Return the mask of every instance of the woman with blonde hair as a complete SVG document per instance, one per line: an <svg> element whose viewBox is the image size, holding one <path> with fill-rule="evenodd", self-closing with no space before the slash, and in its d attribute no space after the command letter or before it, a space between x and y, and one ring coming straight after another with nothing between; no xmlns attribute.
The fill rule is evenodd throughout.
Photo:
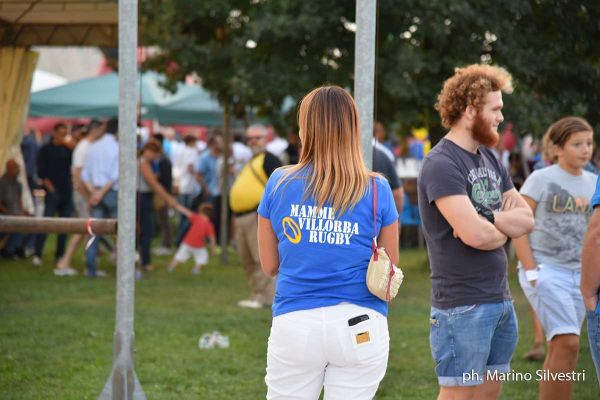
<svg viewBox="0 0 600 400"><path fill-rule="evenodd" d="M372 252L372 238L377 237L378 245L386 248L394 265L398 263L398 217L390 187L385 179L367 169L361 156L359 118L354 101L346 91L336 86L325 86L313 90L302 99L298 115L302 149L298 165L277 169L269 179L259 208L258 235L260 259L263 271L270 276L277 276L277 287L273 305L273 320L268 345L266 377L268 399L318 399L323 388L325 399L372 399L386 370L389 350L389 336L387 322L387 304L370 293L366 285L366 271Z"/></svg>

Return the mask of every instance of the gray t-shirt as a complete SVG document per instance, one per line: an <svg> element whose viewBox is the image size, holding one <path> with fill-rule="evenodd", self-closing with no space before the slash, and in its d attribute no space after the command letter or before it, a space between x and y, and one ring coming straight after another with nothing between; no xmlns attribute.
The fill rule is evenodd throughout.
<svg viewBox="0 0 600 400"><path fill-rule="evenodd" d="M22 192L22 187L19 181L11 179L6 173L0 179L0 202L4 207L8 209L8 215L17 215L21 210L21 204L20 204Z"/></svg>
<svg viewBox="0 0 600 400"><path fill-rule="evenodd" d="M529 236L530 246L537 264L548 264L576 270L581 269L581 258L582 244L587 226L592 213L590 202L594 192L597 178L595 174L584 170L581 176L575 176L570 174L557 165L554 165L535 171L529 176L520 190L521 194L527 196L536 201L535 228Z"/></svg>
<svg viewBox="0 0 600 400"><path fill-rule="evenodd" d="M453 236L453 229L437 208L434 200L451 195L467 195L476 209L488 208L495 211L501 208L503 194L514 187L507 172L490 150L480 145L477 155L468 151L449 140L443 138L427 155L423 162L418 182L419 209L430 260L432 289L431 298L432 305L437 308L444 309L466 305L496 302L510 299L507 277L507 259L503 247L490 251L483 251L468 246Z"/></svg>

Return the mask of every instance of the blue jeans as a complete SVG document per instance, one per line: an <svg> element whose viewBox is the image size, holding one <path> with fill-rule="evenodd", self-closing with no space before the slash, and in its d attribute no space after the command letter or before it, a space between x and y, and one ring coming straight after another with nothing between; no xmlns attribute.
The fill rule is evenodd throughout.
<svg viewBox="0 0 600 400"><path fill-rule="evenodd" d="M473 386L482 384L488 374L510 372L510 363L518 338L517 317L511 300L501 302L469 305L456 307L444 310L431 307L430 322L430 342L432 355L436 364L435 369L440 386Z"/></svg>
<svg viewBox="0 0 600 400"><path fill-rule="evenodd" d="M593 361L594 361L597 377L600 385L600 314L597 314L593 311L588 310L586 316L587 322L588 338Z"/></svg>
<svg viewBox="0 0 600 400"><path fill-rule="evenodd" d="M44 213L44 217L54 217L57 213L59 217L70 217L73 211L72 190L67 193L51 192L47 192L45 198ZM55 254L55 259L58 260L64 255L67 235L61 233L58 237ZM47 235L45 234L37 234L35 238L35 255L41 258Z"/></svg>
<svg viewBox="0 0 600 400"><path fill-rule="evenodd" d="M113 190L110 190L97 205L92 208L91 213L91 217L95 219L112 218L117 218L117 212L118 198L117 191ZM89 277L96 277L97 261L97 251L99 239L97 237L86 251L86 263L87 273Z"/></svg>
<svg viewBox="0 0 600 400"><path fill-rule="evenodd" d="M7 256L12 256L16 255L17 250L23 247L25 235L21 233L9 233L3 250ZM0 235L1 240L5 235Z"/></svg>
<svg viewBox="0 0 600 400"><path fill-rule="evenodd" d="M139 240L138 245L140 254L141 264L143 267L151 264L151 258L150 249L153 236L153 215L154 211L153 204L153 192L148 193L138 193L138 199L139 209L137 215L138 215L139 233Z"/></svg>

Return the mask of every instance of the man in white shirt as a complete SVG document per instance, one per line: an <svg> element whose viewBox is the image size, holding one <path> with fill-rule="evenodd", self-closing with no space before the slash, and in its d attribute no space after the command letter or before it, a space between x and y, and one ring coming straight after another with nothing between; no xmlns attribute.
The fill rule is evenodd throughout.
<svg viewBox="0 0 600 400"><path fill-rule="evenodd" d="M178 200L180 204L189 209L192 209L192 202L195 196L199 194L201 190L195 176L194 166L198 163L199 153L196 146L197 138L193 134L189 134L184 137L185 147L180 151L178 157L174 161L174 169L176 172L176 176L178 183L178 191L179 195ZM180 213L179 229L176 243L180 243L189 224L186 216Z"/></svg>
<svg viewBox="0 0 600 400"><path fill-rule="evenodd" d="M92 207L91 214L93 218L117 218L118 165L119 151L118 143L115 136L118 128L118 119L113 119L107 122L106 131L95 142L90 145L87 151L81 175L81 179L89 194L88 204ZM96 271L96 257L98 241L94 240L86 252L86 260L87 276L91 278L106 275L101 271Z"/></svg>
<svg viewBox="0 0 600 400"><path fill-rule="evenodd" d="M89 198L89 194L82 182L81 178L81 174L89 147L95 141L103 134L106 127L106 123L96 120L92 120L87 131L82 131L82 138L77 144L73 152L72 158L71 173L73 185L73 202L78 218L90 218L90 208L88 202ZM70 266L72 256L87 235L76 234L71 237L65 253L58 261L54 274L58 276L65 276L76 275L77 271Z"/></svg>
<svg viewBox="0 0 600 400"><path fill-rule="evenodd" d="M234 171L235 178L239 174L243 167L251 160L252 156L252 151L248 146L243 143L243 138L239 136L232 144L232 153L233 161Z"/></svg>

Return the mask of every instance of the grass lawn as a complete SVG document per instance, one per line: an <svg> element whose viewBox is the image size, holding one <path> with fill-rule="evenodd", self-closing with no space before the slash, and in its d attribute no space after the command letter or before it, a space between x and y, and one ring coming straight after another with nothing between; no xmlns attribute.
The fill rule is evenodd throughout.
<svg viewBox="0 0 600 400"><path fill-rule="evenodd" d="M190 275L191 265L180 265L172 275L166 272L167 257L154 257L158 270L136 285L135 325L136 335L136 371L148 399L260 399L265 397L264 375L267 339L270 327L270 310L245 310L236 306L237 301L249 295L249 289L242 271L233 258L230 266L221 266L215 258L199 276ZM50 253L54 248L54 241L49 239L44 267L36 271L28 261L0 261L0 399L97 399L111 371L115 305L114 270L105 260L103 266L111 278L91 280L81 277L56 277L52 274ZM389 366L376 399L434 399L438 390L429 348L429 285L427 259L424 251L402 250L401 258L406 277L398 298L390 308L389 319L391 346ZM520 340L512 366L517 372L532 372L541 368L541 363L520 362L520 356L532 342L532 331L526 301L511 270L511 284L520 321ZM575 383L575 399L598 399L599 392L585 334L581 341L581 354L577 371L586 370L586 381ZM537 382L511 382L504 385L502 399L537 399ZM203 332L218 330L230 337L231 347L226 349L199 350L197 344ZM78 255L73 266L83 270L83 260Z"/></svg>

